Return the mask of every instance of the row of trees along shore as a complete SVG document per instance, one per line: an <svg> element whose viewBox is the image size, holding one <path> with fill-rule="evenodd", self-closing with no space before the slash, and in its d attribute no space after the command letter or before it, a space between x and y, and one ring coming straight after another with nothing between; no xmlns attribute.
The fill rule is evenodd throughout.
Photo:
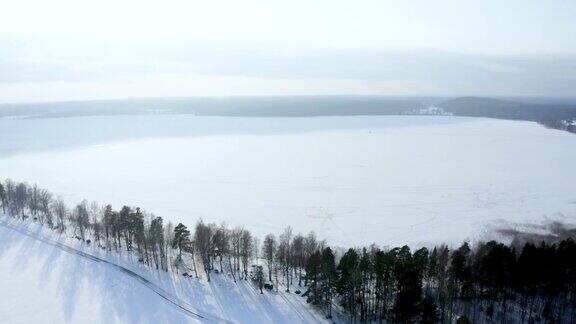
<svg viewBox="0 0 576 324"><path fill-rule="evenodd" d="M294 233L289 226L278 236L269 233L260 242L247 229L198 221L192 230L181 223L174 225L137 207L124 206L119 210L85 201L69 208L61 198L33 185L6 180L0 183L0 201L3 213L17 219L31 219L59 233L69 235L110 253L128 253L137 257L139 262L159 270L185 274L198 278L196 263L200 264L207 280L216 274L225 274L235 281L250 280L262 294L264 288L275 294L280 290L299 294L330 319L335 310L351 322L438 323L487 323L491 322L514 323L576 323L576 244L570 237L554 242L528 242L524 244L504 244L493 241L476 243L473 247L467 243L451 250L447 245L412 250L407 246L383 249L375 245L346 249L331 247L312 232L306 235Z"/></svg>

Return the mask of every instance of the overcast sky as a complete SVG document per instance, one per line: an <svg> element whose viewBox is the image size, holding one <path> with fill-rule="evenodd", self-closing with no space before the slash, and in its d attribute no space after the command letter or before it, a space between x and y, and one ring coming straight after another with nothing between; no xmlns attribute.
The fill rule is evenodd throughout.
<svg viewBox="0 0 576 324"><path fill-rule="evenodd" d="M324 94L544 96L574 96L576 87L576 0L486 0L482 1L440 0L365 1L311 0L258 1L254 0L219 1L168 0L156 1L105 0L93 1L67 0L3 0L0 12L0 102L23 102L141 97L187 96Z"/></svg>

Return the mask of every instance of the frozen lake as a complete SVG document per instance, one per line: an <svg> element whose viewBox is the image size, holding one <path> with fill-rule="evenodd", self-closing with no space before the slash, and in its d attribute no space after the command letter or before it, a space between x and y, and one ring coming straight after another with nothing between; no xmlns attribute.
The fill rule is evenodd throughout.
<svg viewBox="0 0 576 324"><path fill-rule="evenodd" d="M565 132L547 129L534 123L474 118L412 116L281 118L201 117L177 115L148 115L46 119L0 119L0 177L40 184L74 203L86 198L119 208L124 204L139 206L162 217L192 225L200 218L210 222L225 222L232 226L243 225L261 236L268 232L279 233L287 224L302 232L313 230L332 244L351 246L375 242L381 245L410 244L416 245L438 242L458 243L462 240L478 238L487 226L500 222L540 222L547 218L576 219L576 136Z"/></svg>

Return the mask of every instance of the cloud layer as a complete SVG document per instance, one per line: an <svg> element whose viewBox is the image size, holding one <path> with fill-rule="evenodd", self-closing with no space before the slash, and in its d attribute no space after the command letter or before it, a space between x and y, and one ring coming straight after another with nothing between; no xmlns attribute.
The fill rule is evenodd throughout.
<svg viewBox="0 0 576 324"><path fill-rule="evenodd" d="M572 0L545 1L535 0L490 0L474 3L456 0L381 1L377 0L342 1L332 0L275 2L263 0L227 1L168 0L164 1L130 0L123 1L103 0L89 4L72 0L6 0L0 13L0 102L112 98L116 97L289 94L474 95L572 96L576 83L576 3Z"/></svg>

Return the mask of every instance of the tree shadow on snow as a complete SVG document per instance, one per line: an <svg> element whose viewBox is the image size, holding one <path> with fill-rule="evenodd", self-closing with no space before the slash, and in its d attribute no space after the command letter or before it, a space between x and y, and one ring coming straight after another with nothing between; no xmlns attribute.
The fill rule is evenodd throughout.
<svg viewBox="0 0 576 324"><path fill-rule="evenodd" d="M98 262L70 253L8 228L0 227L0 262L7 253L15 256L10 271L20 271L29 267L34 267L41 270L35 272L37 277L30 277L26 279L38 283L38 290L47 289L49 282L56 282L58 296L61 300L60 306L64 319L68 322L74 321L77 310L77 306L81 299L99 308L99 312L102 322L109 323L119 322L124 323L186 323L194 320L181 313L174 305L169 303L135 279L122 273L115 267L102 262ZM59 241L68 245L74 244L75 248L94 254L94 250L86 247L83 243L76 242L48 233L50 239ZM35 235L43 236L44 231L33 224L15 221L16 225L31 232Z"/></svg>

